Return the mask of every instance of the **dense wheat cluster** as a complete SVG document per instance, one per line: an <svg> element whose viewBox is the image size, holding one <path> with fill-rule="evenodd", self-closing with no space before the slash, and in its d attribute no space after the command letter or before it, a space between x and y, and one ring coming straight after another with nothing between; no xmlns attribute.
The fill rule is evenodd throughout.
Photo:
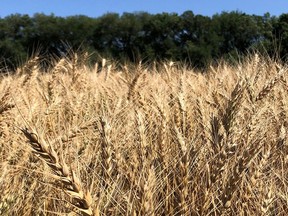
<svg viewBox="0 0 288 216"><path fill-rule="evenodd" d="M102 64L92 68L84 65L81 57L60 60L45 73L40 70L38 57L31 59L13 75L3 76L0 81L0 215L178 215L285 215L288 211L288 148L287 137L288 93L287 68L283 65L262 57L256 54L234 67L224 63L216 67L212 67L205 73L198 73L178 64L168 63L158 64L150 67L143 65L116 67L113 63L103 60Z"/></svg>

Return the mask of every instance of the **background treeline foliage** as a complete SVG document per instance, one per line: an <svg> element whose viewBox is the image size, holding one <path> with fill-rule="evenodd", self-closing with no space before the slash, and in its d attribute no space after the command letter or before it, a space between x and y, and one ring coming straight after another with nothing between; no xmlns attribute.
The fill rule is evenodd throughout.
<svg viewBox="0 0 288 216"><path fill-rule="evenodd" d="M0 19L0 68L13 68L31 56L37 50L39 55L47 58L47 56L59 57L65 55L71 51L79 51L84 50L94 54L91 59L95 61L99 58L113 58L121 62L126 61L138 62L139 60L150 61L167 59L184 61L194 67L204 67L213 60L223 58L232 60L254 49L267 54L285 59L288 48L288 13L277 17L272 16L268 13L262 16L250 15L237 11L218 14L211 17L199 15L195 15L192 11L187 11L180 15L173 13L151 14L143 12L135 13L125 13L121 15L114 13L109 13L97 18L90 18L86 16L72 16L64 18L52 15L36 14L32 17L16 14Z"/></svg>

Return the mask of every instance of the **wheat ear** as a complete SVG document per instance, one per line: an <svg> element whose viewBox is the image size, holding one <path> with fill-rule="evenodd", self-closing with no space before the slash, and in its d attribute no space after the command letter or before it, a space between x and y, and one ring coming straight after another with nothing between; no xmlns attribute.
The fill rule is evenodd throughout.
<svg viewBox="0 0 288 216"><path fill-rule="evenodd" d="M259 101L263 99L273 88L281 79L283 80L282 78L284 74L287 70L287 68L282 68L284 69L281 69L275 77L266 85L264 87L259 93L255 100L255 101Z"/></svg>
<svg viewBox="0 0 288 216"><path fill-rule="evenodd" d="M5 112L15 107L15 105L9 102L9 98L11 97L10 92L10 88L7 88L7 89L3 96L1 97L0 98L1 98L0 101L0 115L1 115Z"/></svg>
<svg viewBox="0 0 288 216"><path fill-rule="evenodd" d="M93 212L91 206L92 200L91 196L89 192L84 192L79 179L73 171L69 169L64 160L60 161L57 154L51 145L47 144L44 140L40 138L36 132L32 132L25 128L21 130L28 140L29 143L32 148L34 153L38 155L51 169L60 182L63 183L64 191L72 198L72 202L73 206L77 208L81 212L83 216L92 216Z"/></svg>

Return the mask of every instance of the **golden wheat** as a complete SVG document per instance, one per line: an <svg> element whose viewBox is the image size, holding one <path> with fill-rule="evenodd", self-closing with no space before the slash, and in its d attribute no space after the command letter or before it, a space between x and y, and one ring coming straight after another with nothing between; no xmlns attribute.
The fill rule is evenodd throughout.
<svg viewBox="0 0 288 216"><path fill-rule="evenodd" d="M142 63L120 67L111 61L103 59L101 64L96 63L92 69L85 65L88 55L84 54L73 54L68 58L60 59L47 72L41 71L38 56L30 60L14 74L0 78L0 215L53 215L57 214L112 215L284 215L288 212L287 185L288 152L287 137L287 67L257 54L249 57L237 66L232 66L224 62L211 66L206 73L201 73L174 62L156 63L150 66ZM47 165L42 167L41 160Z"/></svg>

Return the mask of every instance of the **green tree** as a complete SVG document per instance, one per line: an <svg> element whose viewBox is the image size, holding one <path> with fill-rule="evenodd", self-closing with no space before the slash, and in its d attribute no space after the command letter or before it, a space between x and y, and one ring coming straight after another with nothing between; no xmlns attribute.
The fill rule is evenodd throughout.
<svg viewBox="0 0 288 216"><path fill-rule="evenodd" d="M282 59L287 60L288 56L287 54L288 52L288 14L282 14L277 21L278 22L275 22L273 26L274 26L273 31L274 35L277 40L276 44L280 46L279 52Z"/></svg>
<svg viewBox="0 0 288 216"><path fill-rule="evenodd" d="M64 27L63 29L63 24L66 20L63 18L54 16L53 14L48 16L41 14L35 14L32 20L33 24L27 29L28 39L27 37L26 45L29 49L30 53L33 53L37 49L41 55L53 54L59 56L66 52L67 48L63 42L66 40L65 36L63 33Z"/></svg>
<svg viewBox="0 0 288 216"><path fill-rule="evenodd" d="M95 25L97 24L96 19L90 18L86 16L78 15L80 16L70 16L66 18L61 26L61 36L65 38L65 42L69 43L74 49L78 49L80 47L86 48L92 46L93 42L93 36Z"/></svg>
<svg viewBox="0 0 288 216"><path fill-rule="evenodd" d="M109 58L113 58L117 53L121 47L121 43L120 42L118 33L119 31L118 27L120 22L120 18L119 14L115 13L108 13L99 18L98 17L97 23L94 29L92 40L93 40L92 44L94 48L98 53L104 57Z"/></svg>
<svg viewBox="0 0 288 216"><path fill-rule="evenodd" d="M253 17L237 11L228 13L224 11L221 15L217 14L213 16L213 26L218 27L217 31L219 36L222 37L221 43L219 46L220 52L223 56L223 54L228 54L236 50L241 53L245 53L254 43L259 41L262 37L260 28L257 23Z"/></svg>
<svg viewBox="0 0 288 216"><path fill-rule="evenodd" d="M119 58L124 60L128 59L128 60L136 62L142 59L142 55L141 55L145 50L146 43L144 42L145 32L142 27L147 23L150 18L150 14L143 12L139 12L137 13L125 13L121 16L120 21L118 28L119 32L118 36L119 40Z"/></svg>
<svg viewBox="0 0 288 216"><path fill-rule="evenodd" d="M195 16L192 11L186 11L181 15L182 21L181 39L182 57L184 59L188 59L191 64L198 67L204 67L211 61L213 57L215 57L219 54L218 51L219 38L217 34L213 31L211 18L206 16L198 15Z"/></svg>
<svg viewBox="0 0 288 216"><path fill-rule="evenodd" d="M181 50L179 48L181 40L180 35L181 25L180 18L177 14L173 13L172 14L166 13L161 13L163 14L158 14L151 16L149 20L144 24L143 29L144 37L145 35L144 41L146 45L144 55L150 59L180 59Z"/></svg>
<svg viewBox="0 0 288 216"><path fill-rule="evenodd" d="M27 51L24 46L27 36L25 31L28 26L31 25L31 20L29 16L25 15L16 14L14 15L8 16L0 20L0 68L16 68L19 63L27 59Z"/></svg>

